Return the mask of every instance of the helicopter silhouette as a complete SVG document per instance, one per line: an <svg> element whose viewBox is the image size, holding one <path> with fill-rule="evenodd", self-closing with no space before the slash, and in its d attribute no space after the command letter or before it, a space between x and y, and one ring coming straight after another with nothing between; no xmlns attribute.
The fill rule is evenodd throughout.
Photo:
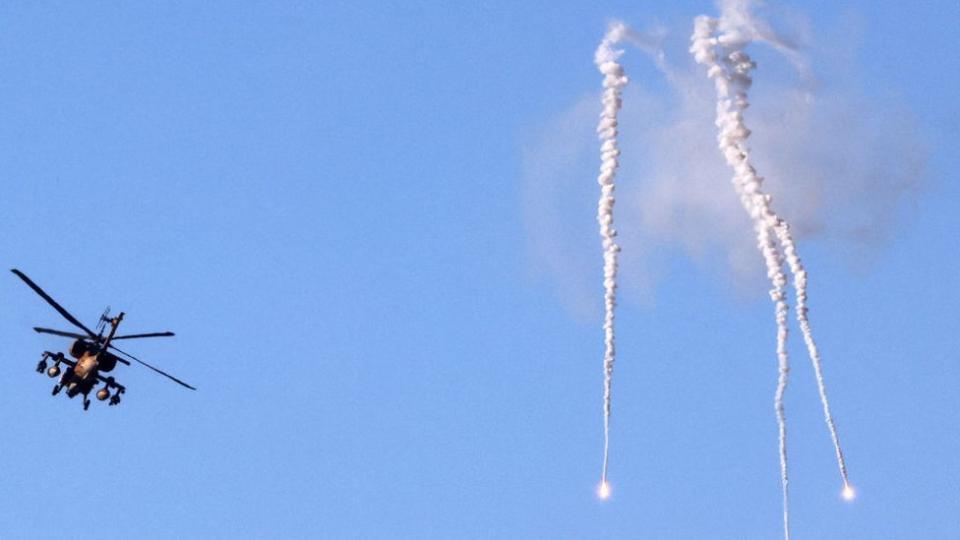
<svg viewBox="0 0 960 540"><path fill-rule="evenodd" d="M96 392L97 399L101 401L109 400L109 406L118 405L126 389L111 376L101 375L110 372L120 363L131 366L129 361L112 353L114 351L154 371L191 390L196 388L116 347L112 342L116 340L175 336L172 331L122 335L115 334L125 315L122 311L115 317L109 317L109 305L100 317L96 333L85 326L21 271L14 269L10 270L21 279L69 322L86 334L36 327L32 328L37 332L75 339L68 352L75 360L69 359L61 352L44 351L36 369L38 373L45 373L51 378L60 377L51 394L56 395L66 388L66 394L70 399L83 394L83 409L87 410L91 402L88 395L101 381L105 385ZM61 374L61 363L67 366ZM48 368L47 361L52 361L53 365ZM109 325L109 333L103 335Z"/></svg>

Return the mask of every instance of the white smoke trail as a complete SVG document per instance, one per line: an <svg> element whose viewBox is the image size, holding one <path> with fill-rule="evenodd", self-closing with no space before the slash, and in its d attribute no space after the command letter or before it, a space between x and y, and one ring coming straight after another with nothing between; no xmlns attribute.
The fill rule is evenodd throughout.
<svg viewBox="0 0 960 540"><path fill-rule="evenodd" d="M601 189L597 215L604 254L605 317L603 326L605 339L604 370L604 445L600 496L606 498L609 494L607 475L609 459L609 430L611 410L611 396L612 376L615 359L614 320L616 300L617 255L620 249L615 242L616 232L613 228L613 219L615 176L619 163L618 158L620 151L617 145L617 117L621 104L621 93L628 80L621 66L617 61L624 51L614 49L615 44L624 38L627 32L625 25L616 21L610 27L597 49L595 55L595 64L604 77L603 84L604 90L602 99L603 107L597 131L601 141L601 165L598 179Z"/></svg>
<svg viewBox="0 0 960 540"><path fill-rule="evenodd" d="M787 326L788 307L785 293L786 277L783 271L782 258L770 231L779 220L769 207L770 198L761 192L762 180L748 161L748 152L744 142L750 133L743 123L743 111L748 105L746 92L751 83L748 72L754 65L739 49L743 44L726 33L717 38L713 37L721 21L702 16L696 18L690 51L697 62L707 67L708 75L714 82L718 96L716 124L720 130L718 142L726 161L734 170L733 184L742 204L753 219L757 237L757 244L765 260L768 276L773 286L770 295L775 304L775 316L777 328L778 383L775 395L775 407L778 423L784 533L789 540L789 484L786 443L786 420L783 401L789 369L789 361L786 345L788 333ZM724 66L719 63L715 49L722 42L724 51L731 51L722 59Z"/></svg>
<svg viewBox="0 0 960 540"><path fill-rule="evenodd" d="M848 499L854 496L849 481L844 457L827 396L819 352L813 337L808 318L807 295L807 273L798 254L788 223L773 212L770 206L771 196L759 193L758 201L765 207L764 211L783 249L786 260L794 277L793 283L796 294L796 315L814 370L825 419L832 441L843 485L843 496ZM728 53L728 64L734 73L741 73L749 86L749 72L755 65L742 49L752 40L760 40L771 44L803 69L803 64L797 62L798 56L762 22L756 20L749 12L749 0L725 0L723 7L723 14L719 22L722 33L718 38L720 44ZM746 104L746 95L744 86L744 104Z"/></svg>
<svg viewBox="0 0 960 540"><path fill-rule="evenodd" d="M794 242L790 233L788 224L781 222L776 229L777 236L784 248L784 252L794 278L794 286L796 293L796 314L814 370L824 415L833 444L840 474L844 485L843 490L843 496L847 499L853 498L853 490L849 482L845 460L836 427L831 412L826 390L819 351L813 338L812 331L808 318L807 295L806 289L807 281L807 275L801 260L796 251Z"/></svg>
<svg viewBox="0 0 960 540"><path fill-rule="evenodd" d="M723 14L719 20L702 17L696 19L691 49L696 61L707 67L709 77L714 80L718 97L717 124L720 129L719 142L726 161L735 171L734 183L743 204L753 218L770 277L774 282L774 290L770 293L777 305L779 373L775 404L779 427L781 472L785 537L789 539L789 506L783 398L788 370L785 342L786 307L783 291L782 261L770 236L772 230L782 247L788 265L793 275L797 301L797 317L816 376L820 397L844 486L843 494L848 500L854 496L849 484L845 462L827 398L820 359L807 316L807 276L788 225L772 208L772 197L762 191L762 181L751 164L745 142L750 133L743 123L743 112L748 105L747 91L751 83L750 72L756 65L742 49L752 40L770 41L780 51L787 48L768 28L753 19L748 10L748 3L741 0L727 0L723 6ZM717 50L719 50L722 64L718 61ZM719 36L713 36L719 29Z"/></svg>

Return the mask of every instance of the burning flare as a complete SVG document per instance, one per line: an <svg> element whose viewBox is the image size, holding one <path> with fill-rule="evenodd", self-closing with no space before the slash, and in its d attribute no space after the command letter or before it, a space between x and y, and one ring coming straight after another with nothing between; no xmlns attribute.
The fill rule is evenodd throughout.
<svg viewBox="0 0 960 540"><path fill-rule="evenodd" d="M600 499L605 500L609 499L611 494L611 490L608 482L602 481L599 487L597 492Z"/></svg>

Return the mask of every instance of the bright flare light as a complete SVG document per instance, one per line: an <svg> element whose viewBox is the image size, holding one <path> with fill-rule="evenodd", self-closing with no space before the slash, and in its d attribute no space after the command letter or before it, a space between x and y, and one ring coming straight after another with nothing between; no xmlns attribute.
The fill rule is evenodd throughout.
<svg viewBox="0 0 960 540"><path fill-rule="evenodd" d="M848 484L846 484L842 492L842 497L847 501L852 501L855 497L855 492L853 488Z"/></svg>
<svg viewBox="0 0 960 540"><path fill-rule="evenodd" d="M609 498L611 493L610 486L606 481L602 481L598 489L598 495L601 499L605 500Z"/></svg>

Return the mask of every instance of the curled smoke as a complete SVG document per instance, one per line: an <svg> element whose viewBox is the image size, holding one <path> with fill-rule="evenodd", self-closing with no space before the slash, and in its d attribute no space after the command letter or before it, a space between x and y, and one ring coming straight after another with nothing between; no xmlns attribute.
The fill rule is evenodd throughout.
<svg viewBox="0 0 960 540"><path fill-rule="evenodd" d="M765 75L751 89L750 144L757 169L762 171L768 191L776 195L778 213L789 222L795 239L806 244L816 239L857 268L870 266L870 256L885 242L901 215L903 204L919 190L927 152L907 107L864 92L855 79L857 69L842 55L818 57L815 52L850 47L819 41L816 49L798 49L809 54L809 65L832 72L829 81L819 81L798 52L788 61L764 59ZM752 224L726 181L730 171L716 148L715 94L711 83L685 51L689 27L678 27L667 34L665 54L660 57L667 78L653 73L666 90L653 92L650 85L635 85L625 90L619 115L621 159L617 199L618 243L622 249L618 284L623 301L651 299L660 264L657 260L677 246L711 272L718 268L722 280L734 279L743 291L756 291L764 277L763 266L757 267L754 240L744 233ZM580 320L589 321L599 306L595 291L595 186L583 179L595 176L596 106L599 96L587 94L545 126L544 135L528 144L524 152L524 206L531 270L555 286L563 302ZM638 56L637 68L648 68L649 63Z"/></svg>

